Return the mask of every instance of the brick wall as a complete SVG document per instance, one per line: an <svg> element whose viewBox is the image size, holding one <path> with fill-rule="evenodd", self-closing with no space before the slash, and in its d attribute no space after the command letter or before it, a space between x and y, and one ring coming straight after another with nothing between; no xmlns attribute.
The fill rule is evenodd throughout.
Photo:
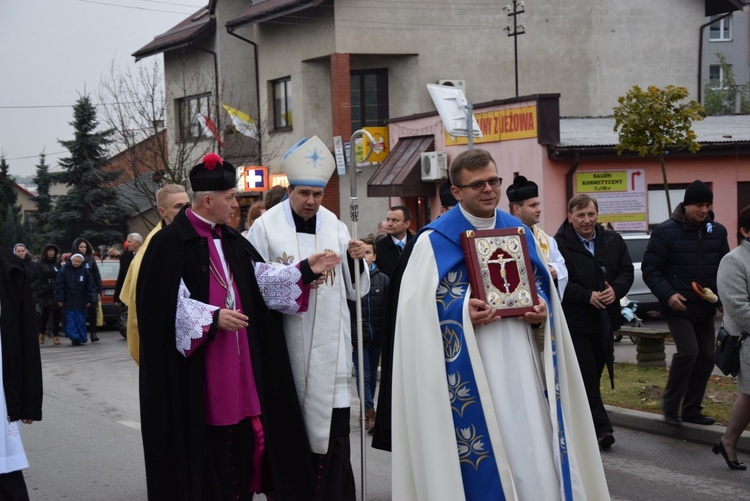
<svg viewBox="0 0 750 501"><path fill-rule="evenodd" d="M331 57L331 76L332 136L341 136L344 143L348 142L352 134L351 127L350 61L348 53L333 53ZM340 217L342 216L339 200L339 177L335 171L326 187L324 198L322 204Z"/></svg>

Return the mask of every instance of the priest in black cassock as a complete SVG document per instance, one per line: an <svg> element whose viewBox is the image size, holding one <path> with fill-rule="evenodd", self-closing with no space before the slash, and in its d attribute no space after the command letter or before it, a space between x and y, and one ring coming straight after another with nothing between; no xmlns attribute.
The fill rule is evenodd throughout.
<svg viewBox="0 0 750 501"><path fill-rule="evenodd" d="M209 154L191 170L192 206L181 210L170 226L155 234L144 256L138 279L138 321L140 328L140 408L149 500L251 500L254 492L264 492L274 499L303 500L312 496L314 473L309 445L292 376L280 315L270 309L294 314L306 311L310 286L322 272L332 269L341 259L333 253L316 254L294 266L278 268L265 264L257 252L229 223L238 206L235 196L235 168L217 155Z"/></svg>

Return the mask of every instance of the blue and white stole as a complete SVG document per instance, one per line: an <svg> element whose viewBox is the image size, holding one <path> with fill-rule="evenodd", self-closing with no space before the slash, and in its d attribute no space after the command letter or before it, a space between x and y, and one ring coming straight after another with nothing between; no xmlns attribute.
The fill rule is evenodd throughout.
<svg viewBox="0 0 750 501"><path fill-rule="evenodd" d="M454 427L466 500L505 499L494 452L491 445L488 428L468 350L464 349L463 308L469 283L460 236L466 230L475 229L466 219L459 208L455 208L424 228L433 230L429 236L438 268L439 282L436 294L437 309L443 341L447 382L449 390ZM538 255L532 233L527 227L526 238L538 293L542 294L546 301L552 291L548 273L536 270L545 270L546 266ZM569 470L565 445L564 430L558 384L556 384L557 413L559 420L560 453L566 494L571 492ZM522 226L521 220L497 210L495 229ZM553 354L555 377L557 383L557 367L553 337Z"/></svg>

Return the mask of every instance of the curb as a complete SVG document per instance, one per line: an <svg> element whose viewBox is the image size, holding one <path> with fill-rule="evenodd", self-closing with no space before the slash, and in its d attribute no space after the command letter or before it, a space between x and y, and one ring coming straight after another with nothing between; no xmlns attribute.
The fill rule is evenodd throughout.
<svg viewBox="0 0 750 501"><path fill-rule="evenodd" d="M714 445L726 431L726 427L718 425L698 425L684 422L682 427L676 427L666 424L660 414L651 413L605 405L606 410L613 425L634 430L710 445ZM750 453L750 432L744 431L741 436L736 447L737 452Z"/></svg>

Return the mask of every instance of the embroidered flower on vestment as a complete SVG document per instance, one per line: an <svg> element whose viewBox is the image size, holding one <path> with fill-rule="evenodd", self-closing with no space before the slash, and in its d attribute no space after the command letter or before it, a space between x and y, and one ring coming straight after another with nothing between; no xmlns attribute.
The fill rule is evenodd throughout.
<svg viewBox="0 0 750 501"><path fill-rule="evenodd" d="M445 309L449 308L451 304L457 300L462 299L464 296L468 282L462 281L463 277L463 273L459 271L448 272L437 288L436 295L436 301Z"/></svg>
<svg viewBox="0 0 750 501"><path fill-rule="evenodd" d="M485 436L477 435L475 426L473 425L469 428L456 428L456 438L460 462L470 464L477 471L480 462L484 459L491 457L489 451L485 450L485 445L482 440Z"/></svg>

